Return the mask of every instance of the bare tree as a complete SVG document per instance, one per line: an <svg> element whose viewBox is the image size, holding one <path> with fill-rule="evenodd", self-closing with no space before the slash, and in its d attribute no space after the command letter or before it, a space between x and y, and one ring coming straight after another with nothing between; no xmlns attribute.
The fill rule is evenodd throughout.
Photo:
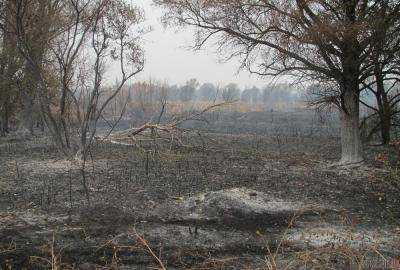
<svg viewBox="0 0 400 270"><path fill-rule="evenodd" d="M125 84L143 69L144 57L140 45L141 36L145 31L141 24L144 19L142 11L137 7L129 4L122 0L18 0L14 1L6 0L1 2L1 7L6 9L6 15L1 16L1 29L12 37L20 55L24 61L23 78L20 88L25 103L32 105L33 99L37 97L40 108L41 117L57 146L68 157L81 161L82 183L86 192L88 202L90 202L88 188L86 184L85 166L96 132L97 123L108 105L122 90ZM119 73L116 77L117 82L111 91L105 91L105 77L109 66Z"/></svg>
<svg viewBox="0 0 400 270"><path fill-rule="evenodd" d="M139 45L140 38L144 30L140 24L143 20L143 15L140 9L120 0L81 0L61 1L57 0L45 1L17 0L11 11L15 17L15 34L19 51L24 58L38 84L38 93L42 117L54 140L63 152L69 155L76 154L80 158L84 159L96 133L96 124L107 106L123 88L127 81L142 70L144 62L143 53ZM108 96L104 97L104 79L109 63L115 63L119 72L118 82ZM42 47L47 49L37 57L37 51L32 45L30 32L38 31L42 38ZM57 73L48 74L51 69ZM32 25L33 20L38 23Z"/></svg>
<svg viewBox="0 0 400 270"><path fill-rule="evenodd" d="M342 128L341 142L342 146L341 164L356 163L364 160L359 129L359 105L360 85L369 75L371 67L368 61L376 38L371 28L371 22L378 20L379 1L357 0L348 0L332 1L324 0L312 1L300 0L282 1L263 0L257 1L241 0L237 1L203 0L154 0L155 3L166 8L165 21L197 28L195 48L200 48L208 41L215 43L223 51L228 52L228 58L238 56L242 61L242 66L261 76L293 75L305 80L334 81L338 86ZM400 2L387 0L390 11L387 16L397 18Z"/></svg>
<svg viewBox="0 0 400 270"><path fill-rule="evenodd" d="M152 121L157 118L165 112L168 98L168 87L165 82L160 82L152 80L149 80L144 82L138 82L132 85L133 97L133 102L128 109L132 112L134 112L134 117L138 120L136 124L142 124L147 122Z"/></svg>
<svg viewBox="0 0 400 270"><path fill-rule="evenodd" d="M17 88L18 74L22 64L19 56L15 48L15 41L9 31L11 26L9 23L2 22L4 23L0 23L0 92L0 136L4 136L11 131L10 122L13 114L19 109L18 103L20 96ZM0 2L0 12L2 12L4 17L9 17L10 14L5 3Z"/></svg>
<svg viewBox="0 0 400 270"><path fill-rule="evenodd" d="M221 96L223 101L228 102L236 101L239 100L240 94L240 90L237 84L233 83L229 83L229 84L225 86L222 90Z"/></svg>
<svg viewBox="0 0 400 270"><path fill-rule="evenodd" d="M193 101L194 98L199 84L197 80L193 78L189 80L178 90L180 90L179 97L182 102L189 102Z"/></svg>
<svg viewBox="0 0 400 270"><path fill-rule="evenodd" d="M363 88L374 95L376 104L371 104L367 102L361 101L363 105L372 110L373 112L369 117L377 116L379 120L377 125L372 127L370 135L379 130L383 144L389 144L391 137L391 128L393 124L393 118L399 112L396 107L400 100L399 83L400 67L399 56L400 40L398 14L393 13L392 7L388 1L381 1L377 4L379 8L377 15L382 19L372 22L372 30L376 38L374 43L370 60L372 68L369 79L363 83Z"/></svg>
<svg viewBox="0 0 400 270"><path fill-rule="evenodd" d="M211 101L216 99L216 96L217 90L214 84L210 83L204 83L199 87L198 94L198 99L201 101Z"/></svg>

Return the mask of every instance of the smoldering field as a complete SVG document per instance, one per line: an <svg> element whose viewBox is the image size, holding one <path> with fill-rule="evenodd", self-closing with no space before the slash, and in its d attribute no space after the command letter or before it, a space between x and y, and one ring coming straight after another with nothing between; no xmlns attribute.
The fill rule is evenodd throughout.
<svg viewBox="0 0 400 270"><path fill-rule="evenodd" d="M277 269L328 269L347 269L371 261L378 265L385 257L388 261L399 256L399 197L397 191L385 182L388 172L375 157L382 152L391 152L389 148L365 146L367 160L363 166L348 168L331 166L340 156L339 128L337 118L334 114L321 115L307 110L288 112L210 112L205 115L205 121L187 122L182 128L188 129L179 144L164 139L141 136L131 146L98 140L92 148L85 172L90 199L89 205L82 183L83 177L80 165L63 157L44 136L27 140L22 137L3 137L0 146L0 265L2 269L50 269L56 266L62 269L213 269ZM218 195L222 189L252 201L254 197L275 203L289 202L293 205L307 205L307 210L300 207L294 218L278 211L270 215L236 215L228 204L221 215L197 219L186 206L201 193L207 198ZM132 119L123 119L116 129L124 129L130 125ZM108 126L98 123L99 133Z"/></svg>

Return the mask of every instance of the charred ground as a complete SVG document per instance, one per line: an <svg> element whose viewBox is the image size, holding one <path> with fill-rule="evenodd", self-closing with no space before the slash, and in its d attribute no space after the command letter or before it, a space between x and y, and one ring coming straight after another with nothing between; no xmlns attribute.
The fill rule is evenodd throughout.
<svg viewBox="0 0 400 270"><path fill-rule="evenodd" d="M170 230L187 230L194 224L166 224L162 218L153 215L153 209L171 201L176 202L199 193L234 188L246 188L263 192L279 199L327 207L331 211L321 214L319 222L352 230L356 233L363 230L372 231L398 240L399 196L384 180L388 172L375 159L377 154L390 150L379 147L366 147L367 162L361 166L350 168L339 168L330 165L339 158L339 139L333 136L306 136L302 134L237 134L207 133L203 131L200 136L198 132L193 132L185 137L184 145L178 146L159 141L155 144L143 141L135 146L122 146L99 141L92 150L92 159L87 163L86 179L90 193L90 205L88 204L82 184L82 175L79 164L65 159L45 138L27 139L17 137L2 139L0 151L0 187L1 193L0 264L5 270L9 264L15 268L50 267L43 258L50 258L50 245L59 252L65 267L81 267L85 263L107 266L118 264L135 269L146 269L155 262L144 249L116 249L124 245L112 241L134 229L145 238L168 267L186 268L212 267L214 261L217 269L242 269L246 265L252 269L265 267L264 257L266 253L260 242L271 228L263 227L263 222L243 220L243 224L204 224L198 225L214 232L248 235L249 242L244 243L239 236L238 240L220 247L215 243L199 244L196 236L163 243L163 235ZM279 252L286 261L309 248L295 248L289 244ZM391 257L398 255L399 251L383 244L383 251Z"/></svg>

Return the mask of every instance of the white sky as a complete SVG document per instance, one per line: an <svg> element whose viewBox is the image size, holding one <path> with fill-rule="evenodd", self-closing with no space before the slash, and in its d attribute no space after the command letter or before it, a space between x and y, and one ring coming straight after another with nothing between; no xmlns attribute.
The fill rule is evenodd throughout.
<svg viewBox="0 0 400 270"><path fill-rule="evenodd" d="M210 45L204 50L195 52L187 48L193 44L193 33L188 29L177 33L177 29L165 29L160 20L163 11L153 5L151 0L136 0L132 2L144 8L147 24L151 25L154 30L144 36L144 45L146 62L144 70L137 79L150 79L165 80L171 84L183 84L189 79L194 78L198 79L200 83L209 82L217 84L224 84L232 82L236 83L242 87L255 85L259 87L268 84L268 81L256 76L251 76L247 71L242 71L237 75L239 65L237 61L232 60L228 63L218 63L218 55L214 53L215 48Z"/></svg>

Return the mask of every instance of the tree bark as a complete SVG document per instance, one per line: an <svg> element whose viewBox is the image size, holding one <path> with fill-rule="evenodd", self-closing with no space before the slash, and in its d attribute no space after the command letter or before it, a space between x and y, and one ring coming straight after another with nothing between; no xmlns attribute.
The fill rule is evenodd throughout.
<svg viewBox="0 0 400 270"><path fill-rule="evenodd" d="M391 117L386 115L383 115L381 121L381 130L382 144L387 145L390 143L391 139L391 134L390 136L391 128Z"/></svg>
<svg viewBox="0 0 400 270"><path fill-rule="evenodd" d="M381 133L382 143L387 146L390 142L391 138L390 132L391 134L391 120L392 118L390 106L386 93L384 93L382 97L383 108L383 112L380 115Z"/></svg>
<svg viewBox="0 0 400 270"><path fill-rule="evenodd" d="M34 112L33 108L34 106L34 100L31 94L32 93L28 93L28 89L24 88L26 89L21 89L21 97L23 106L22 111L22 115L23 125L29 132L32 137L34 134L34 116L33 118Z"/></svg>
<svg viewBox="0 0 400 270"><path fill-rule="evenodd" d="M345 165L346 164L350 164L359 163L363 161L363 150L359 126L359 94L357 88L349 89L348 88L343 90L341 116L340 118L341 122L341 144L342 150L340 163Z"/></svg>
<svg viewBox="0 0 400 270"><path fill-rule="evenodd" d="M340 163L344 165L349 164L359 163L363 161L363 149L359 125L360 125L359 113L360 99L360 89L359 85L360 71L360 45L355 35L350 32L344 36L345 43L343 48L341 57L342 73L339 80L341 109L341 146L342 150ZM346 12L347 22L352 30L355 20L356 6L354 2L353 4L346 5Z"/></svg>
<svg viewBox="0 0 400 270"><path fill-rule="evenodd" d="M384 86L384 79L380 69L375 71L375 76L377 84L376 95L380 121L380 128L382 143L386 145L390 143L391 119L391 108L389 100L386 92Z"/></svg>
<svg viewBox="0 0 400 270"><path fill-rule="evenodd" d="M9 133L10 129L9 127L10 115L10 110L9 105L7 101L5 101L3 105L3 111L1 115L0 122L0 134L1 136L5 136Z"/></svg>

